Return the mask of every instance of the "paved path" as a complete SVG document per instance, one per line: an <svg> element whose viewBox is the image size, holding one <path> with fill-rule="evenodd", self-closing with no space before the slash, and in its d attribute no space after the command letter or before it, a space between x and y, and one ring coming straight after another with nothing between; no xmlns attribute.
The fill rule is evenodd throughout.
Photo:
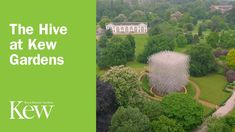
<svg viewBox="0 0 235 132"><path fill-rule="evenodd" d="M212 116L221 117L225 116L226 115L231 111L232 111L235 105L235 91L233 91L233 93L231 97L227 100L224 106L222 106L215 111Z"/></svg>

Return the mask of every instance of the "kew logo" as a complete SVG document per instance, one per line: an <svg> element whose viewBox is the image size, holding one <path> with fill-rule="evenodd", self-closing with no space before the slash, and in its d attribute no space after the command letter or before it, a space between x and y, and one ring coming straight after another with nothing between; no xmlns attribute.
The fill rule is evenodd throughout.
<svg viewBox="0 0 235 132"><path fill-rule="evenodd" d="M52 111L52 109L56 106L52 104L54 103L49 102L49 103L36 102L32 102L14 101L10 101L10 119L24 119L28 120L37 118L38 119L45 117L47 119L48 119Z"/></svg>

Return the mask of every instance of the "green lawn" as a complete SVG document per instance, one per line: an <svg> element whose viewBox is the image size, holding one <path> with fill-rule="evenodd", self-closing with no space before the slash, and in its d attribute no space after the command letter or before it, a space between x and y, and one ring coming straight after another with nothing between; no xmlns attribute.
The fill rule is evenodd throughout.
<svg viewBox="0 0 235 132"><path fill-rule="evenodd" d="M192 77L190 78L200 86L201 92L200 98L206 100L210 102L218 105L222 103L232 94L230 93L224 92L223 90L225 86L226 82L226 80L224 76L217 74L212 74L202 77Z"/></svg>

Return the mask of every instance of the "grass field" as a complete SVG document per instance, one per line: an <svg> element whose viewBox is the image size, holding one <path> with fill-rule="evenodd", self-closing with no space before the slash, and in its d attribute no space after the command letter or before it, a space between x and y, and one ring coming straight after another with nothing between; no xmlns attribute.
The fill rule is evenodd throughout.
<svg viewBox="0 0 235 132"><path fill-rule="evenodd" d="M202 77L191 77L192 80L198 84L201 90L201 93L200 98L206 100L210 102L218 105L222 103L232 94L230 93L224 92L223 90L225 86L226 82L225 77L221 75L217 74L212 74Z"/></svg>

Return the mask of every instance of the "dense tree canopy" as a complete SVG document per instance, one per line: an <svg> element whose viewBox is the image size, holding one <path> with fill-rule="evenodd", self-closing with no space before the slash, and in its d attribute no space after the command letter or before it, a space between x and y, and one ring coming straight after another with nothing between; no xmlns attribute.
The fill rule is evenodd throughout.
<svg viewBox="0 0 235 132"><path fill-rule="evenodd" d="M101 77L102 80L109 83L113 86L115 90L115 94L119 105L123 105L124 106L128 105L129 101L130 100L135 96L136 92L140 87L140 82L139 82L137 73L132 69L128 67L120 66L117 66L113 67L104 74Z"/></svg>
<svg viewBox="0 0 235 132"><path fill-rule="evenodd" d="M191 60L190 61L190 74L193 76L203 76L211 72L216 70L216 67L215 58L213 54L212 49L211 47L205 44L198 44L193 46L187 51L190 56Z"/></svg>
<svg viewBox="0 0 235 132"><path fill-rule="evenodd" d="M187 40L185 36L186 35L180 34L179 34L176 39L176 44L177 42L178 47L185 47L187 44Z"/></svg>
<svg viewBox="0 0 235 132"><path fill-rule="evenodd" d="M170 94L164 97L161 103L162 107L164 111L164 115L168 117L169 118L176 120L177 122L178 123L183 126L184 129L188 130L193 128L201 123L203 118L203 107L196 102L190 95L178 93L172 93L174 94Z"/></svg>
<svg viewBox="0 0 235 132"><path fill-rule="evenodd" d="M150 132L150 122L147 116L141 113L138 108L126 107L128 108L120 107L119 108L115 113L112 118L110 129L110 132Z"/></svg>
<svg viewBox="0 0 235 132"><path fill-rule="evenodd" d="M168 118L168 117L162 115L162 116L159 117L159 120L158 120L151 122L151 127L153 132L184 132L184 130L182 126L178 124L177 124L176 120Z"/></svg>
<svg viewBox="0 0 235 132"><path fill-rule="evenodd" d="M167 34L161 34L159 35L158 35L150 37L144 50L142 54L139 55L137 59L138 59L139 62L143 63L147 63L147 60L149 56L153 54L158 52L167 50L169 51L173 51L175 47L175 42L174 38L169 37Z"/></svg>
<svg viewBox="0 0 235 132"><path fill-rule="evenodd" d="M233 127L235 126L235 118L233 117L228 117L218 118L212 117L208 119L208 124L207 122L208 130L206 131L211 132L231 132Z"/></svg>
<svg viewBox="0 0 235 132"><path fill-rule="evenodd" d="M103 43L101 48L100 45L97 46L97 63L100 68L106 68L117 65L124 65L126 64L128 60L132 60L134 58L135 52L132 39L128 38L128 37L124 39L120 37L115 36L111 38L110 41L107 42L104 40L107 44L104 46ZM104 48L102 48L102 47L106 47Z"/></svg>

